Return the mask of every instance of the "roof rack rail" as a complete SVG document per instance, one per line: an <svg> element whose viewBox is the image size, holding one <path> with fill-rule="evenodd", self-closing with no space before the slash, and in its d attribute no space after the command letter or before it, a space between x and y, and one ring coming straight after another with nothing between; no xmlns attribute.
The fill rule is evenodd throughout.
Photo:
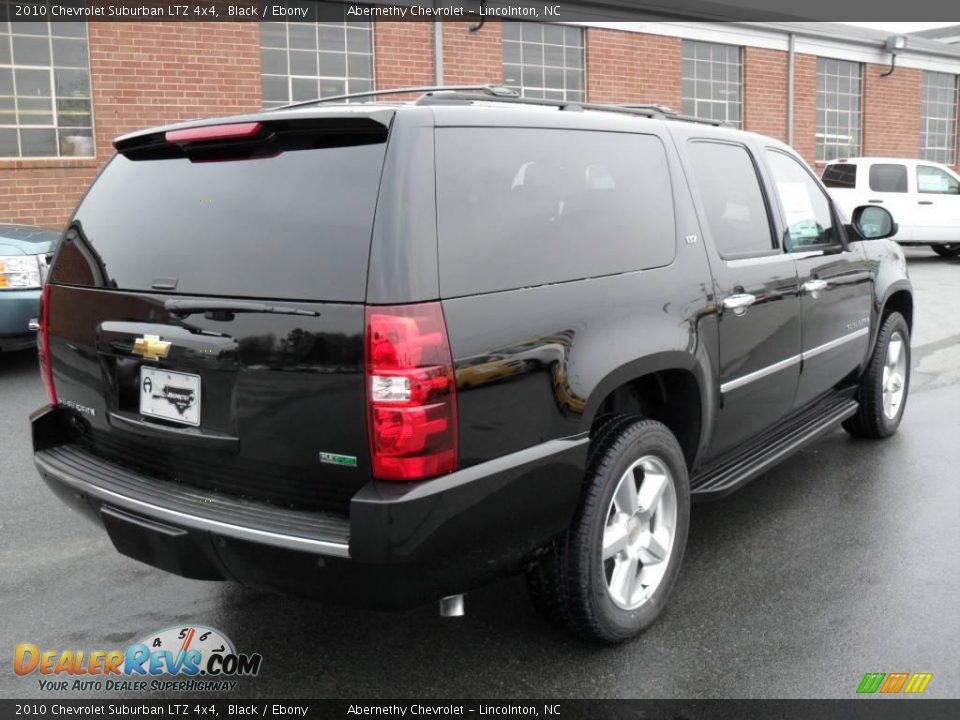
<svg viewBox="0 0 960 720"><path fill-rule="evenodd" d="M488 96L495 97L519 97L519 93L510 88L489 84L484 85L438 86L420 86L368 91L313 99L289 104L270 109L273 110L283 110L332 102L362 98L404 94L440 92L438 91L483 93Z"/></svg>
<svg viewBox="0 0 960 720"><path fill-rule="evenodd" d="M442 104L465 104L473 102L490 102L533 105L555 107L562 111L598 110L659 119L670 119L682 121L732 127L729 123L723 121L686 115L664 105L652 104L604 104L573 101L564 101L522 97L515 92L511 95L483 95L473 92L456 89L439 88L428 90L415 103L419 105Z"/></svg>

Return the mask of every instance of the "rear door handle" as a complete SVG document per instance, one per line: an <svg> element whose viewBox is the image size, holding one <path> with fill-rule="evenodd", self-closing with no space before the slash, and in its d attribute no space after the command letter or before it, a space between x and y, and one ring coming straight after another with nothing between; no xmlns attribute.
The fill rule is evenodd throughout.
<svg viewBox="0 0 960 720"><path fill-rule="evenodd" d="M826 289L829 284L826 280L817 279L814 279L803 282L802 289L809 294L815 299L819 296L820 292Z"/></svg>
<svg viewBox="0 0 960 720"><path fill-rule="evenodd" d="M870 199L866 202L876 204L883 204L884 201L880 199Z"/></svg>
<svg viewBox="0 0 960 720"><path fill-rule="evenodd" d="M723 299L722 304L724 309L731 310L735 315L739 316L743 315L750 306L755 303L756 299L754 295L747 293L740 293L728 296Z"/></svg>
<svg viewBox="0 0 960 720"><path fill-rule="evenodd" d="M931 201L918 201L918 205L932 205L935 204Z"/></svg>

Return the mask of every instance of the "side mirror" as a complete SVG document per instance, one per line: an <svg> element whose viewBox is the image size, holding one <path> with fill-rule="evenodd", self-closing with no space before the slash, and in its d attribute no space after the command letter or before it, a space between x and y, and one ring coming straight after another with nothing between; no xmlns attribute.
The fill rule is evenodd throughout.
<svg viewBox="0 0 960 720"><path fill-rule="evenodd" d="M898 226L889 212L885 208L874 205L863 205L857 207L852 214L852 227L859 239L866 240L882 239L891 237L898 232Z"/></svg>

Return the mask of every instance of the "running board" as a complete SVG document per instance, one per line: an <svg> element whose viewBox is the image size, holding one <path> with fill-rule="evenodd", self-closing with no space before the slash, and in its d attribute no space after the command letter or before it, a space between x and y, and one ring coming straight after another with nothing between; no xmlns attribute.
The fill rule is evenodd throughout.
<svg viewBox="0 0 960 720"><path fill-rule="evenodd" d="M691 480L691 492L695 500L715 499L727 495L769 469L831 429L838 423L850 417L857 411L858 403L853 399L833 396L822 401L781 424L772 431L761 436L746 447L698 472Z"/></svg>

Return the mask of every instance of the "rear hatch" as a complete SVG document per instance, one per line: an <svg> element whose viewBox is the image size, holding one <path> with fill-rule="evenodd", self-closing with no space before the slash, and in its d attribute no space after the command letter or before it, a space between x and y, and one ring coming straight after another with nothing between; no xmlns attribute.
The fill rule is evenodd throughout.
<svg viewBox="0 0 960 720"><path fill-rule="evenodd" d="M299 508L346 513L350 496L370 477L364 389L364 305L369 250L390 116L343 118L279 119L230 124L211 129L148 133L118 140L118 151L80 205L51 266L48 296L49 339L55 392L69 415L76 441L100 457L157 478Z"/></svg>

